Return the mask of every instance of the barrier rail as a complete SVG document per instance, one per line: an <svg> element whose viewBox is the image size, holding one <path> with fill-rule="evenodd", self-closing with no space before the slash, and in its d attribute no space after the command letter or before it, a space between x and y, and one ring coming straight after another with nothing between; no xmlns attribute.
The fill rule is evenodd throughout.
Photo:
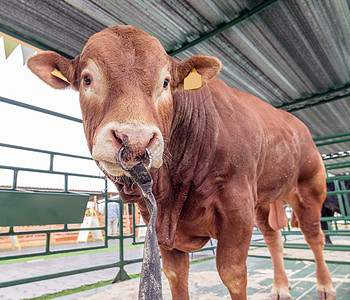
<svg viewBox="0 0 350 300"><path fill-rule="evenodd" d="M124 268L126 265L141 262L142 258L129 260L125 260L124 255L124 240L132 237L134 245L142 243L136 240L136 230L145 226L136 224L135 215L135 206L133 205L133 233L125 236L123 230L120 230L120 235L112 237L108 236L107 224L108 202L116 202L119 206L119 229L123 228L123 214L124 202L118 199L112 200L108 200L108 192L107 179L104 177L80 173L54 171L54 167L55 157L60 156L69 157L75 159L91 160L93 158L76 155L62 153L2 143L0 143L0 147L3 147L46 154L49 156L49 165L47 169L39 169L0 165L0 169L4 169L13 171L13 182L10 188L0 190L14 193L19 191L17 181L19 172L29 172L60 175L64 177L64 187L62 191L55 194L62 196L69 194L75 195L68 189L68 184L70 176L75 176L83 178L103 179L105 182L104 191L100 193L89 193L88 196L100 196L105 198L105 226L86 228L69 228L69 224L64 224L63 229L36 230L19 232L14 230L14 226L10 226L8 232L1 232L0 236L22 235L29 234L37 234L41 233L46 235L46 244L45 251L32 254L28 254L0 257L0 261L9 259L33 257L41 255L47 255L80 251L100 249L108 247L108 240L115 239L119 239L119 260L114 263L87 268L72 270L17 280L0 283L0 288L5 287L42 280L66 276L110 268L118 267L119 271L114 281L129 279L129 277ZM86 230L103 230L105 239L103 245L76 249L68 249L52 251L50 241L50 234L60 232L83 231ZM349 205L345 204L342 210L342 216L333 218L325 218L322 220L330 222L330 230L325 233L335 236L349 236L349 231L339 229L340 225L347 224L350 220L349 216L350 210ZM68 120L81 123L81 120L76 118L51 111L5 98L0 97L0 102L21 107ZM344 195L348 195L350 191L340 189L343 181L350 179L349 175L335 178L328 178L327 181L338 181L336 190L333 192L329 192L329 195L337 195L341 200ZM327 171L350 166L350 162L341 162L337 163L326 164ZM285 237L293 235L301 235L300 231L293 230L288 223L287 228L281 231ZM350 246L326 245L326 249L345 251L349 251ZM344 133L344 134L316 139L314 141L322 141L346 136L350 135L350 133ZM285 243L285 248L307 248L306 244L292 244ZM261 247L265 245L256 239L252 241L251 247ZM330 156L326 159L333 159L346 156L350 156L350 152L348 153ZM215 245L201 249L200 251L211 250L215 249ZM42 195L49 194L44 191L36 191ZM255 230L253 234L261 234Z"/></svg>
<svg viewBox="0 0 350 300"><path fill-rule="evenodd" d="M47 168L29 168L6 165L0 165L0 170L9 170L13 172L12 185L7 188L0 188L0 201L8 201L8 196L5 200L5 196L10 192L14 194L19 193L44 197L46 200L54 196L61 200L68 196L83 196L87 197L92 196L97 196L105 198L105 226L82 228L70 228L71 224L62 224L63 229L29 230L19 231L15 230L16 224L10 224L8 231L4 232L0 232L0 237L9 237L14 235L18 236L36 234L46 234L45 250L33 253L0 257L0 261L7 260L12 260L20 258L26 258L47 255L59 254L71 252L76 252L101 249L108 247L108 241L112 239L118 239L120 244L119 251L119 260L111 264L103 265L60 272L5 282L0 282L0 288L42 280L66 276L110 268L119 267L119 272L114 280L124 280L129 278L124 269L125 265L142 261L142 258L130 260L124 260L124 240L128 238L133 238L133 235L124 235L123 229L119 231L119 235L115 236L108 236L107 222L108 208L108 202L117 202L119 205L119 229L124 228L123 218L124 204L121 200L109 200L107 180L104 176L98 176L90 174L56 171L54 167L56 157L66 157L74 159L92 160L92 158L88 157L38 149L16 145L12 145L4 143L0 143L0 148L7 148L37 153L45 154L49 156L49 164ZM66 249L52 251L50 239L52 234L57 233L88 231L100 230L104 232L104 241L102 245L96 246L79 247L78 249ZM63 176L64 180L64 188L59 191L30 189L26 190L22 188L18 188L18 174L22 172L38 173ZM74 176L80 178L88 178L104 180L104 190L101 192L79 193L73 192L69 189L69 178ZM2 97L0 97L0 102L20 107L64 119L70 121L81 123L81 120L76 118L41 108ZM26 220L30 223L35 223L35 220ZM2 206L2 212L6 212ZM59 221L53 223L56 225ZM52 223L52 219L48 222Z"/></svg>

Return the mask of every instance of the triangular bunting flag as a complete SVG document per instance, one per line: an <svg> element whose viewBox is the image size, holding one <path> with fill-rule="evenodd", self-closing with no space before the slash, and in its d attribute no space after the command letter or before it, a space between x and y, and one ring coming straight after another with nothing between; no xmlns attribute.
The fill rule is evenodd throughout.
<svg viewBox="0 0 350 300"><path fill-rule="evenodd" d="M9 39L5 37L3 37L5 49L5 54L6 60L18 45L20 43L18 42L17 42L11 39Z"/></svg>
<svg viewBox="0 0 350 300"><path fill-rule="evenodd" d="M35 53L35 50L27 47L23 45L21 45L23 57L23 64L25 64L27 59Z"/></svg>

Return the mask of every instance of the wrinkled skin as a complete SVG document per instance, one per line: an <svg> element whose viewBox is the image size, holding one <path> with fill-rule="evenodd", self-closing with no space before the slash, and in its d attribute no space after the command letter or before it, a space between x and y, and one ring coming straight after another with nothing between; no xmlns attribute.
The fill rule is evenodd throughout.
<svg viewBox="0 0 350 300"><path fill-rule="evenodd" d="M305 125L290 114L278 110L253 96L231 88L216 77L222 65L216 58L198 55L181 62L169 57L157 40L138 29L130 26L117 26L102 31L92 36L79 56L70 61L52 52L44 52L29 59L28 67L43 80L55 88L65 88L71 85L51 75L51 71L57 67L79 93L86 139L93 158L101 169L116 185L123 201L137 203L145 220L149 221L149 215L139 188L132 184L116 161L116 154L124 146L123 160L128 167L141 160L147 160L146 147L152 154L153 160L151 172L154 181L153 190L158 205L157 234L162 256L164 272L169 280L173 299L189 299L188 292L189 252L200 249L212 238L217 239L217 269L222 280L228 289L232 299L246 299L247 274L246 269L246 260L255 219L263 234L271 254L274 267L274 282L271 299L290 299L289 284L283 265L283 250L279 230L285 226L287 221L283 208L284 203L290 204L294 212L294 223L299 225L316 258L317 287L319 299L336 299L330 275L323 258L323 236L320 226L320 212L326 193L324 168L319 154ZM202 77L202 88L187 91L183 89L184 79L194 67Z"/></svg>

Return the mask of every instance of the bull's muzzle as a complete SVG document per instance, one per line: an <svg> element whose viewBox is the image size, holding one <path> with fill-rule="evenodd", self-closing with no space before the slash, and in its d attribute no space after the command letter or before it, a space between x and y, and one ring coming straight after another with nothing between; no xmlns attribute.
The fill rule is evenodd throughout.
<svg viewBox="0 0 350 300"><path fill-rule="evenodd" d="M98 161L100 167L111 175L116 176L126 175L125 169L122 167L130 168L141 161L149 168L159 168L163 163L162 159L164 148L164 144L163 137L158 127L151 125L147 125L140 123L123 123L111 122L100 129L97 134L94 142L92 154L94 160ZM119 162L116 156L120 157ZM123 166L119 163L122 162Z"/></svg>

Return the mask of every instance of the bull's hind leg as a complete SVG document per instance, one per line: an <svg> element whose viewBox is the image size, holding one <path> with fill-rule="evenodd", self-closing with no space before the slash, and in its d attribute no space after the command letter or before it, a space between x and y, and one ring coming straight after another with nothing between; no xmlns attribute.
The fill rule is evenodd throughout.
<svg viewBox="0 0 350 300"><path fill-rule="evenodd" d="M324 236L320 226L321 208L326 195L326 191L324 183L325 180L323 168L313 177L307 180L300 181L298 184L298 191L294 200L290 203L297 218L300 228L303 233L308 244L314 255L316 264L317 289L318 297L321 300L335 299L336 292L333 286L330 274L323 257L324 241Z"/></svg>
<svg viewBox="0 0 350 300"><path fill-rule="evenodd" d="M171 250L165 250L160 247L161 253L164 273L168 279L172 295L172 300L189 300L188 286L189 266L189 254L184 252L179 251L175 249Z"/></svg>
<svg viewBox="0 0 350 300"><path fill-rule="evenodd" d="M258 207L256 214L256 221L258 226L264 237L265 242L269 250L273 264L274 278L271 299L276 300L287 300L291 299L289 282L285 272L283 261L283 246L281 238L281 234L279 230L275 230L271 228L268 221L269 213L269 207Z"/></svg>

